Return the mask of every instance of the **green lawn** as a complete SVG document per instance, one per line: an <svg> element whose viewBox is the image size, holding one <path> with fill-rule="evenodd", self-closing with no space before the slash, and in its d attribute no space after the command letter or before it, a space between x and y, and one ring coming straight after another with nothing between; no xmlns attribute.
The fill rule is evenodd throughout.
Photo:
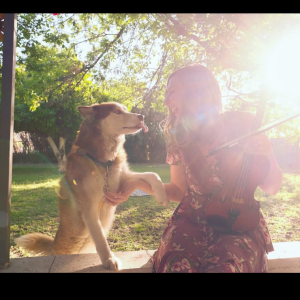
<svg viewBox="0 0 300 300"><path fill-rule="evenodd" d="M58 181L61 177L55 165L38 165L34 166L13 166L11 210L11 257L31 256L15 245L13 239L23 234L34 232L39 232L54 236L58 225L58 213L56 203L57 199L56 194ZM177 205L173 203L167 208L158 205L152 196L145 196L141 197L130 197L128 201L121 204L117 207L114 225L108 236L109 243L113 251L122 251L156 249L163 230L167 222ZM285 173L281 190L274 196L268 195L257 189L255 197L259 200L271 234L273 242L292 241L300 240L300 224L299 220L300 206L300 176L292 173ZM169 165L158 165L132 164L130 169L140 172L150 171L158 173L164 182L170 182Z"/></svg>

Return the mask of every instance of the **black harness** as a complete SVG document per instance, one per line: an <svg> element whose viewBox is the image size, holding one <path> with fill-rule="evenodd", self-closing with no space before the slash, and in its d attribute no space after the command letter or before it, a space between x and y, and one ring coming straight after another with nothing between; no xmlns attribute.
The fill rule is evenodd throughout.
<svg viewBox="0 0 300 300"><path fill-rule="evenodd" d="M105 163L102 162L98 160L88 153L86 153L84 154L94 162L99 165L103 166L106 169L108 169L114 161L110 161L110 160Z"/></svg>

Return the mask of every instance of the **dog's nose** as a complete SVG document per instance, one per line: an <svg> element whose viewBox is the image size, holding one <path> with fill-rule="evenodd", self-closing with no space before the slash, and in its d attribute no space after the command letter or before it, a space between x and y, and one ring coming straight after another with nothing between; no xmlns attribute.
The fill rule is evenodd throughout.
<svg viewBox="0 0 300 300"><path fill-rule="evenodd" d="M138 114L138 116L139 120L143 121L144 119L144 115Z"/></svg>

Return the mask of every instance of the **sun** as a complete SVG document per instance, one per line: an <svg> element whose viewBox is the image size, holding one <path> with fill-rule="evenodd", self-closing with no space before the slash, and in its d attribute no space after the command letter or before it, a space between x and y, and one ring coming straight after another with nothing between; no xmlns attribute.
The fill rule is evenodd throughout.
<svg viewBox="0 0 300 300"><path fill-rule="evenodd" d="M272 93L276 95L276 102L281 102L282 105L300 109L300 38L300 32L290 34L279 40L277 44L273 46L270 50L264 57L261 64L262 68L263 81L266 86Z"/></svg>

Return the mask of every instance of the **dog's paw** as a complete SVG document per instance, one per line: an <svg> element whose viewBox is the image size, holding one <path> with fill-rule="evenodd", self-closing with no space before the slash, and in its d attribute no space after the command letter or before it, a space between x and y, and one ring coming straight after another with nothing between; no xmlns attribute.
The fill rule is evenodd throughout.
<svg viewBox="0 0 300 300"><path fill-rule="evenodd" d="M103 261L103 266L108 269L111 270L117 271L121 270L122 266L122 263L120 259L118 258L113 254L112 253L112 257L111 257L107 260L104 262Z"/></svg>
<svg viewBox="0 0 300 300"><path fill-rule="evenodd" d="M158 204L162 205L166 207L169 206L170 202L170 201L166 195L161 195L161 197L160 195L158 199L157 197L157 200Z"/></svg>
<svg viewBox="0 0 300 300"><path fill-rule="evenodd" d="M154 196L156 200L159 205L162 205L166 207L169 206L170 202L170 201L167 196L163 187L162 188L154 190Z"/></svg>
<svg viewBox="0 0 300 300"><path fill-rule="evenodd" d="M169 206L170 202L170 201L165 191L165 189L161 183L154 188L153 186L152 189L154 193L154 197L156 201L159 205L162 205L166 207Z"/></svg>

